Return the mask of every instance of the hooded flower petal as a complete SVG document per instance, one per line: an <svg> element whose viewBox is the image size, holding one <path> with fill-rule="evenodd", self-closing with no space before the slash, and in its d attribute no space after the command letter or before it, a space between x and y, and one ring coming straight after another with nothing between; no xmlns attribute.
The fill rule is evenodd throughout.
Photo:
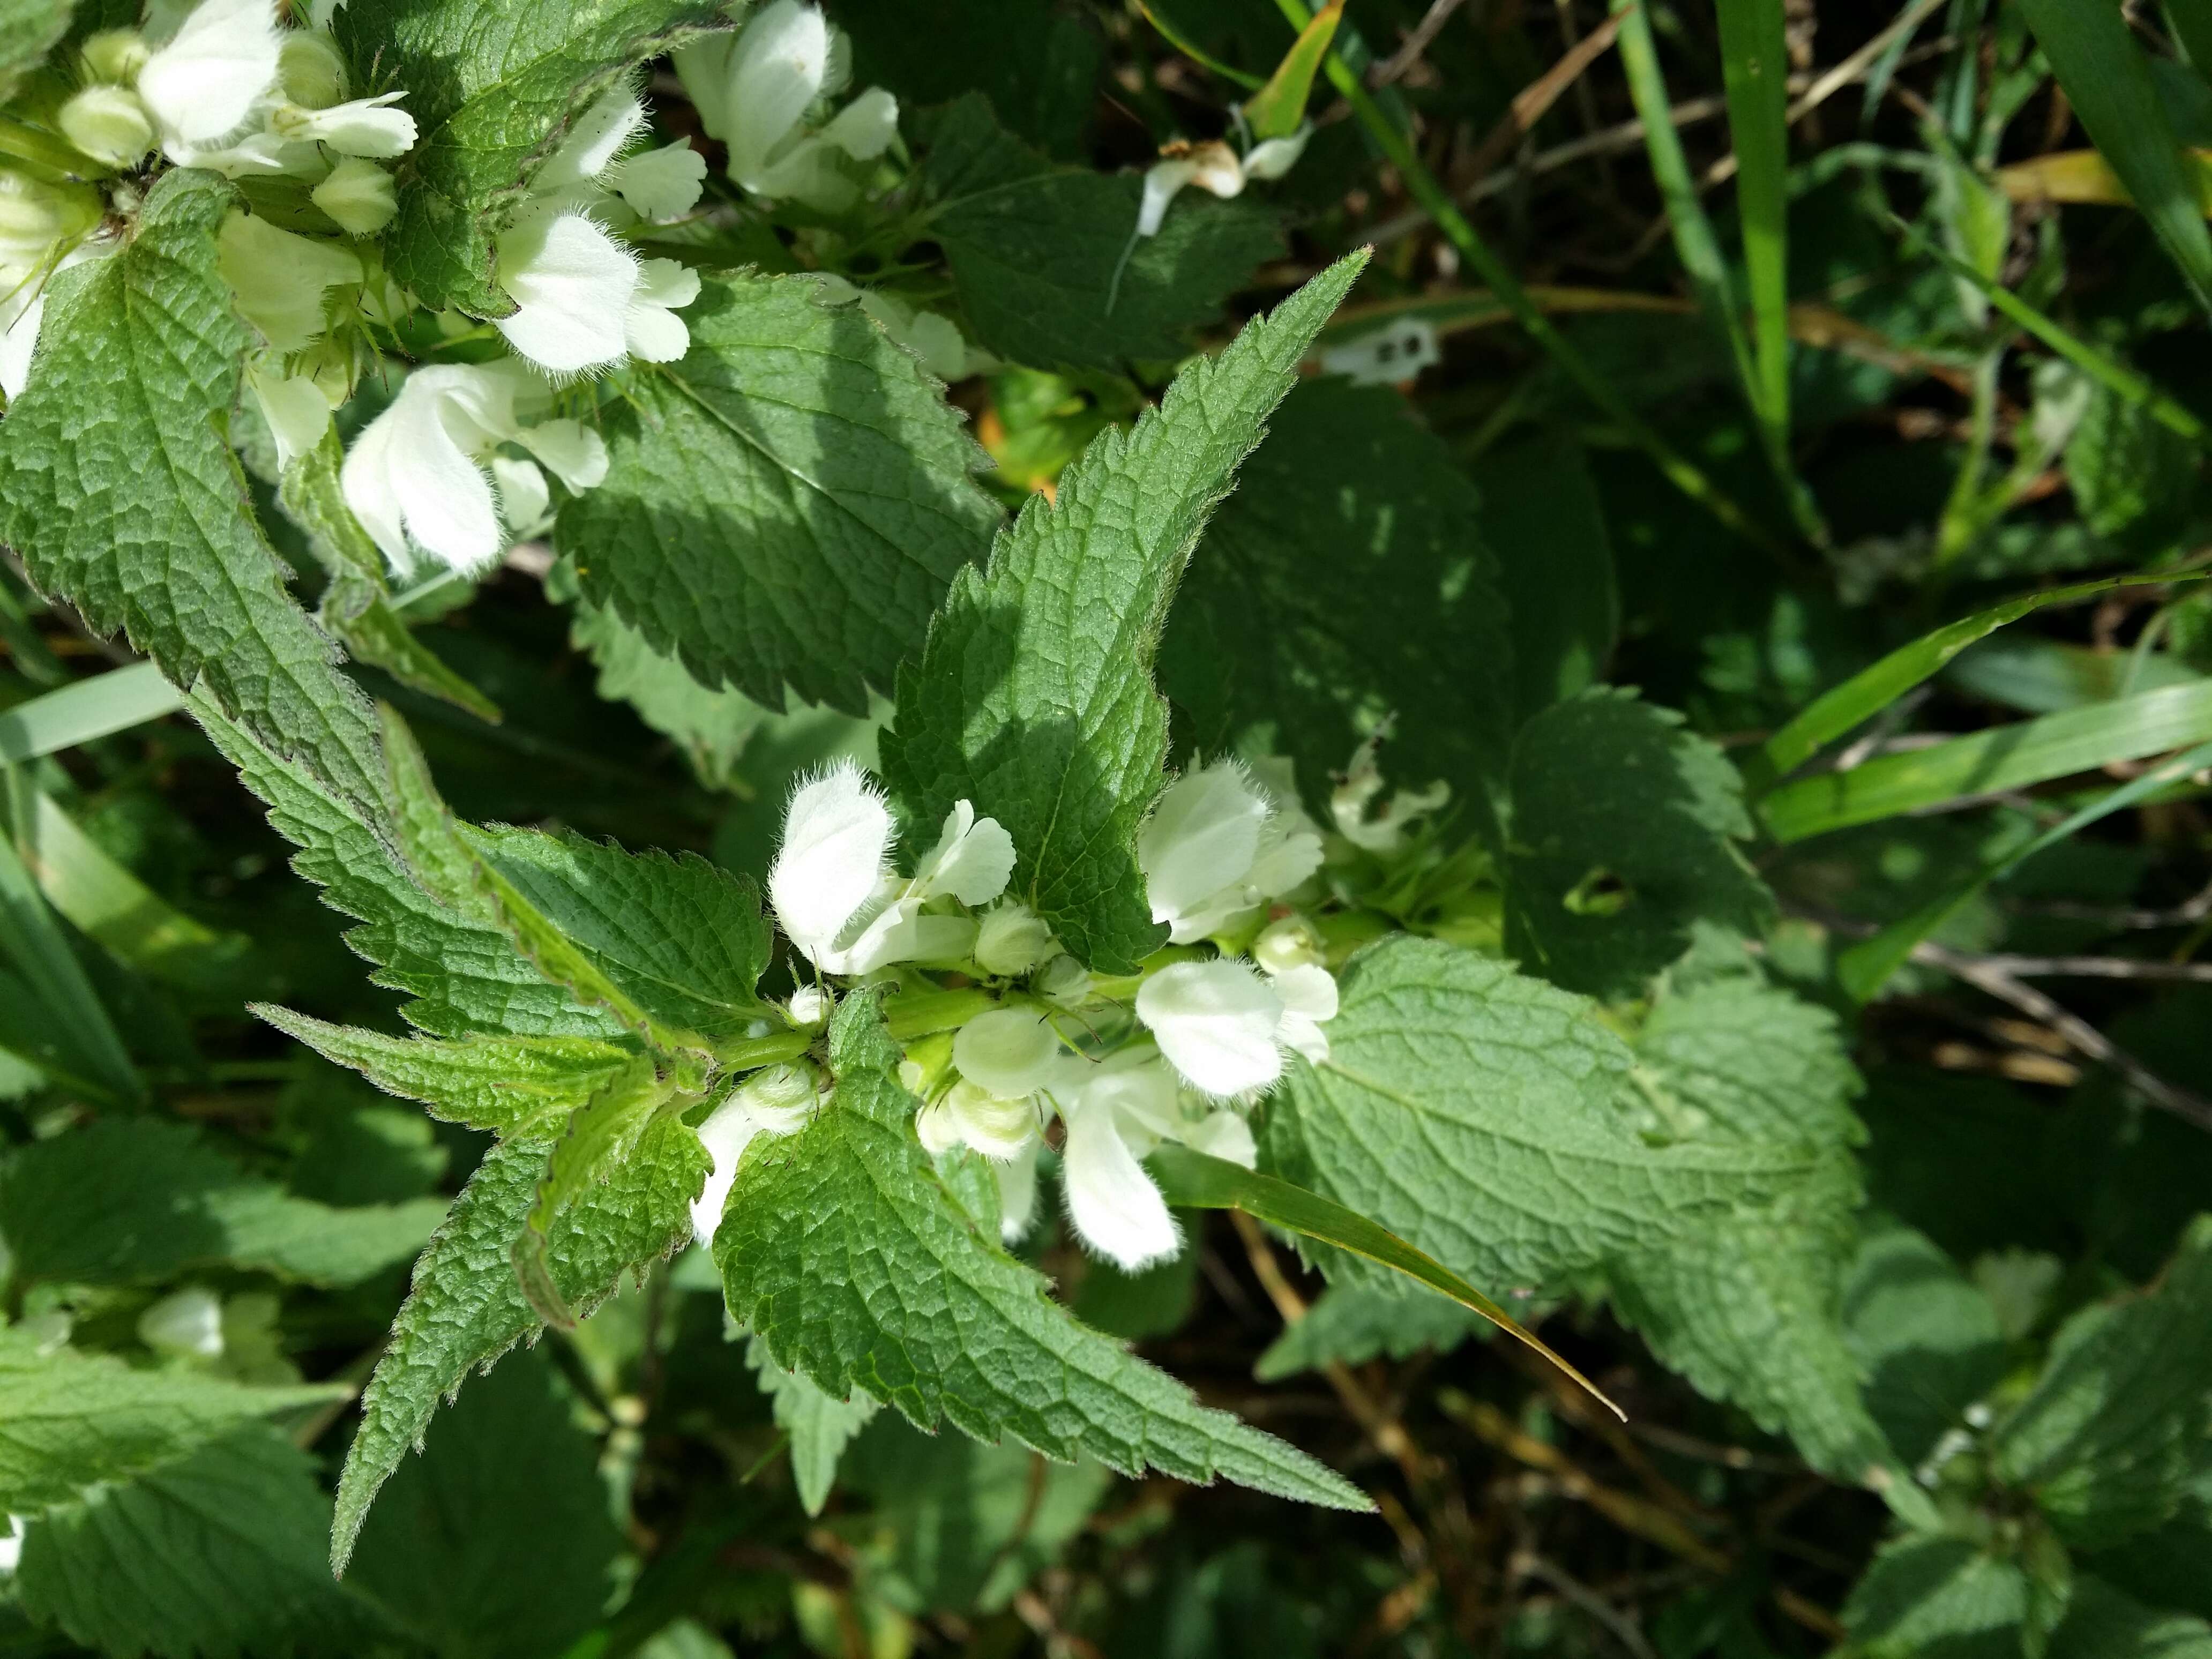
<svg viewBox="0 0 2212 1659"><path fill-rule="evenodd" d="M496 486L500 515L511 536L526 534L549 517L550 490L542 471L532 463L495 455L489 463Z"/></svg>
<svg viewBox="0 0 2212 1659"><path fill-rule="evenodd" d="M790 134L823 90L829 72L832 35L819 8L794 0L775 0L746 23L731 54L726 83L724 118L731 178L749 189L758 189L751 181L764 171L772 151Z"/></svg>
<svg viewBox="0 0 2212 1659"><path fill-rule="evenodd" d="M677 261L665 258L647 260L641 265L637 289L624 318L625 338L630 354L647 362L665 362L680 361L690 348L688 327L675 311L696 300L702 288L698 273Z"/></svg>
<svg viewBox="0 0 2212 1659"><path fill-rule="evenodd" d="M577 119L557 149L532 179L532 189L544 194L598 179L614 164L618 155L647 125L647 113L635 94L625 85L619 85L603 94Z"/></svg>
<svg viewBox="0 0 2212 1659"><path fill-rule="evenodd" d="M1015 852L1010 834L994 818L977 818L971 801L957 800L942 824L939 841L916 872L911 890L923 898L949 895L970 906L986 904L1003 893L1013 868Z"/></svg>
<svg viewBox="0 0 2212 1659"><path fill-rule="evenodd" d="M517 303L517 311L495 324L514 350L555 374L577 374L621 361L627 349L627 317L640 285L639 262L599 224L581 213L528 213L496 240L501 286Z"/></svg>
<svg viewBox="0 0 2212 1659"><path fill-rule="evenodd" d="M1019 1156L1037 1139L1040 1116L1032 1099L1000 1097L969 1082L960 1082L917 1115L916 1132L924 1147L934 1156L962 1145L998 1162Z"/></svg>
<svg viewBox="0 0 2212 1659"><path fill-rule="evenodd" d="M450 568L467 574L489 565L505 547L489 481L469 451L487 437L487 423L497 422L511 404L511 392L493 370L447 364L418 369L404 382L397 398L358 435L341 470L341 486L349 505L397 570L408 571L415 562L410 540Z"/></svg>
<svg viewBox="0 0 2212 1659"><path fill-rule="evenodd" d="M280 43L273 0L204 0L185 20L169 42L151 54L139 73L136 91L164 132L188 144L204 144L237 129L276 77Z"/></svg>
<svg viewBox="0 0 2212 1659"><path fill-rule="evenodd" d="M141 100L130 90L120 86L93 85L80 90L61 106L56 119L64 137L82 153L106 165L125 168L135 164L154 146L155 136L152 122Z"/></svg>
<svg viewBox="0 0 2212 1659"><path fill-rule="evenodd" d="M412 114L392 106L405 93L398 90L369 99L359 100L316 110L286 105L270 117L271 130L288 138L314 141L344 156L389 160L404 154L416 143L417 127Z"/></svg>
<svg viewBox="0 0 2212 1659"><path fill-rule="evenodd" d="M1009 900L994 908L981 919L973 959L988 973L1009 976L1023 974L1036 967L1056 949L1048 925L1018 901Z"/></svg>
<svg viewBox="0 0 2212 1659"><path fill-rule="evenodd" d="M1224 1108L1183 1128L1180 1137L1183 1144L1196 1151L1249 1169L1256 1168L1256 1144L1250 1127L1243 1113Z"/></svg>
<svg viewBox="0 0 2212 1659"><path fill-rule="evenodd" d="M580 492L603 483L611 463L603 437L597 432L572 419L562 418L542 422L520 431L516 440L572 491Z"/></svg>
<svg viewBox="0 0 2212 1659"><path fill-rule="evenodd" d="M856 763L842 760L820 777L805 782L795 791L787 809L781 845L769 875L769 894L781 927L803 952L818 965L836 949L841 933L878 891L894 836L894 823L883 794Z"/></svg>
<svg viewBox="0 0 2212 1659"><path fill-rule="evenodd" d="M885 88L872 87L856 96L816 135L820 140L858 161L871 161L884 154L897 134L898 106L896 97Z"/></svg>
<svg viewBox="0 0 2212 1659"><path fill-rule="evenodd" d="M1181 1244L1178 1231L1161 1194L1123 1138L1112 1092L1103 1079L1062 1109L1067 1132L1062 1152L1062 1175L1067 1209L1077 1232L1089 1248L1132 1273L1176 1255Z"/></svg>
<svg viewBox="0 0 2212 1659"><path fill-rule="evenodd" d="M1138 836L1138 855L1155 921L1170 924L1172 942L1185 943L1203 938L1234 912L1257 900L1243 898L1238 890L1249 876L1270 809L1267 796L1234 761L1224 760L1188 771L1166 790Z"/></svg>
<svg viewBox="0 0 2212 1659"><path fill-rule="evenodd" d="M1281 1000L1255 970L1240 960L1224 959L1172 964L1149 977L1139 989L1135 1001L1139 1018L1152 1030L1164 1055L1191 1085L1211 1096L1227 1097L1271 1085L1280 1075L1282 1061L1275 1040L1285 1007Z"/></svg>
<svg viewBox="0 0 2212 1659"><path fill-rule="evenodd" d="M683 140L641 153L618 161L606 181L642 219L664 223L690 213L699 201L707 170L706 158Z"/></svg>

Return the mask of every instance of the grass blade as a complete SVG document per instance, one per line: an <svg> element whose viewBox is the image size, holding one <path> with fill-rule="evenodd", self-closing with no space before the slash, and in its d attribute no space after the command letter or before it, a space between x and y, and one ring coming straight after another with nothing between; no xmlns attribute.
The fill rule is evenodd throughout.
<svg viewBox="0 0 2212 1659"><path fill-rule="evenodd" d="M1158 1147L1147 1160L1169 1204L1184 1208L1235 1208L1261 1221L1340 1248L1400 1272L1461 1304L1544 1357L1625 1421L1626 1414L1575 1368L1481 1292L1396 1235L1340 1204L1293 1184L1169 1142Z"/></svg>
<svg viewBox="0 0 2212 1659"><path fill-rule="evenodd" d="M141 662L57 688L0 714L0 766L19 763L107 735L172 713L184 706L184 697L152 662Z"/></svg>
<svg viewBox="0 0 2212 1659"><path fill-rule="evenodd" d="M1929 748L1876 758L1848 771L1816 775L1783 785L1767 795L1759 808L1773 838L1785 844L1836 830L1903 814L1937 809L2212 739L2212 679L2164 688L1955 738Z"/></svg>
<svg viewBox="0 0 2212 1659"><path fill-rule="evenodd" d="M1789 352L1786 269L1787 152L1787 64L1782 0L1719 0L1718 16L1725 92L1737 173L1738 204L1753 329L1754 407L1769 430L1769 441L1786 450L1790 424Z"/></svg>
<svg viewBox="0 0 2212 1659"><path fill-rule="evenodd" d="M2020 596L1936 629L1898 648L1817 699L1770 738L1744 770L1753 789L1764 787L1802 764L1829 742L1845 734L1939 672L1962 650L2010 623L2045 606L2077 602L2123 586L2139 585L2155 579L2118 576Z"/></svg>
<svg viewBox="0 0 2212 1659"><path fill-rule="evenodd" d="M2111 163L2202 305L2212 313L2212 237L2200 210L2193 179L2155 88L2148 62L2135 42L2120 6L2099 0L2019 0L2023 14L2088 137Z"/></svg>
<svg viewBox="0 0 2212 1659"><path fill-rule="evenodd" d="M1838 978L1847 994L1862 1005L1871 1000L1917 947L1991 883L1999 880L2032 858L2102 818L2136 804L2212 763L2212 742L2193 748L2106 793L2009 854L1988 865L1964 886L1894 923L1844 953L1838 963Z"/></svg>

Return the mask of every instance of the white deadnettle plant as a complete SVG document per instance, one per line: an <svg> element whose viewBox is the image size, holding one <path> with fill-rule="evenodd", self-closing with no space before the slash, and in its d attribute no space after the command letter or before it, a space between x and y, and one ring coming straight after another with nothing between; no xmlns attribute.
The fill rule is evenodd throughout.
<svg viewBox="0 0 2212 1659"><path fill-rule="evenodd" d="M1051 1120L1060 1119L1062 1185L1073 1227L1089 1248L1132 1272L1176 1254L1181 1243L1164 1200L1140 1161L1165 1140L1251 1166L1256 1152L1243 1109L1282 1078L1286 1052L1323 1059L1337 992L1311 926L1287 914L1260 931L1257 964L1228 948L1256 927L1262 907L1308 882L1322 860L1321 835L1298 807L1286 765L1264 783L1255 769L1225 760L1194 768L1164 793L1138 843L1156 918L1171 924L1172 946L1133 981L1100 984L1058 947L1047 924L1018 900L1000 900L1016 863L1011 836L963 799L947 816L933 848L905 878L890 864L897 830L884 795L858 765L843 762L794 789L767 888L779 925L820 975L858 980L908 963L932 963L1006 983L1000 1000L905 1062L902 1079L923 1099L915 1132L933 1155L965 1146L998 1164L1003 1226L1010 1240L1026 1231L1034 1206L1036 1159ZM726 1138L785 1131L796 1119L764 1117L742 1087L702 1129L720 1171ZM794 1027L812 1030L827 1016L832 993L823 984L803 988L788 1009ZM1222 953L1200 957L1184 947L1211 938Z"/></svg>

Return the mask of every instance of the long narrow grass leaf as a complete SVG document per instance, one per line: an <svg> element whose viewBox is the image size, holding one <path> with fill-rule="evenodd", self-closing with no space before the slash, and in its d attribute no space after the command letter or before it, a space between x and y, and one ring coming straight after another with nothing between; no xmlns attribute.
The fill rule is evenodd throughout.
<svg viewBox="0 0 2212 1659"><path fill-rule="evenodd" d="M42 894L9 839L0 836L0 951L43 1005L52 1040L76 1074L125 1102L142 1099L145 1091L120 1036Z"/></svg>
<svg viewBox="0 0 2212 1659"><path fill-rule="evenodd" d="M119 732L180 709L185 698L152 662L141 662L62 686L0 714L0 764L19 763Z"/></svg>

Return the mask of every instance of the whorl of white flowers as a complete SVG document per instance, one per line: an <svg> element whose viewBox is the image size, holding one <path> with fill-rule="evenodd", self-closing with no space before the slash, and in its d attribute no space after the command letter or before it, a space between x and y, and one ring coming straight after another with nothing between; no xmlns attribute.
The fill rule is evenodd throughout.
<svg viewBox="0 0 2212 1659"><path fill-rule="evenodd" d="M1212 140L1194 144L1180 140L1163 149L1161 158L1146 173L1135 235L1142 239L1158 234L1173 198L1187 186L1194 185L1224 200L1239 196L1248 182L1273 180L1284 177L1301 157L1312 130L1309 123L1291 134L1255 143L1242 155L1226 142Z"/></svg>

